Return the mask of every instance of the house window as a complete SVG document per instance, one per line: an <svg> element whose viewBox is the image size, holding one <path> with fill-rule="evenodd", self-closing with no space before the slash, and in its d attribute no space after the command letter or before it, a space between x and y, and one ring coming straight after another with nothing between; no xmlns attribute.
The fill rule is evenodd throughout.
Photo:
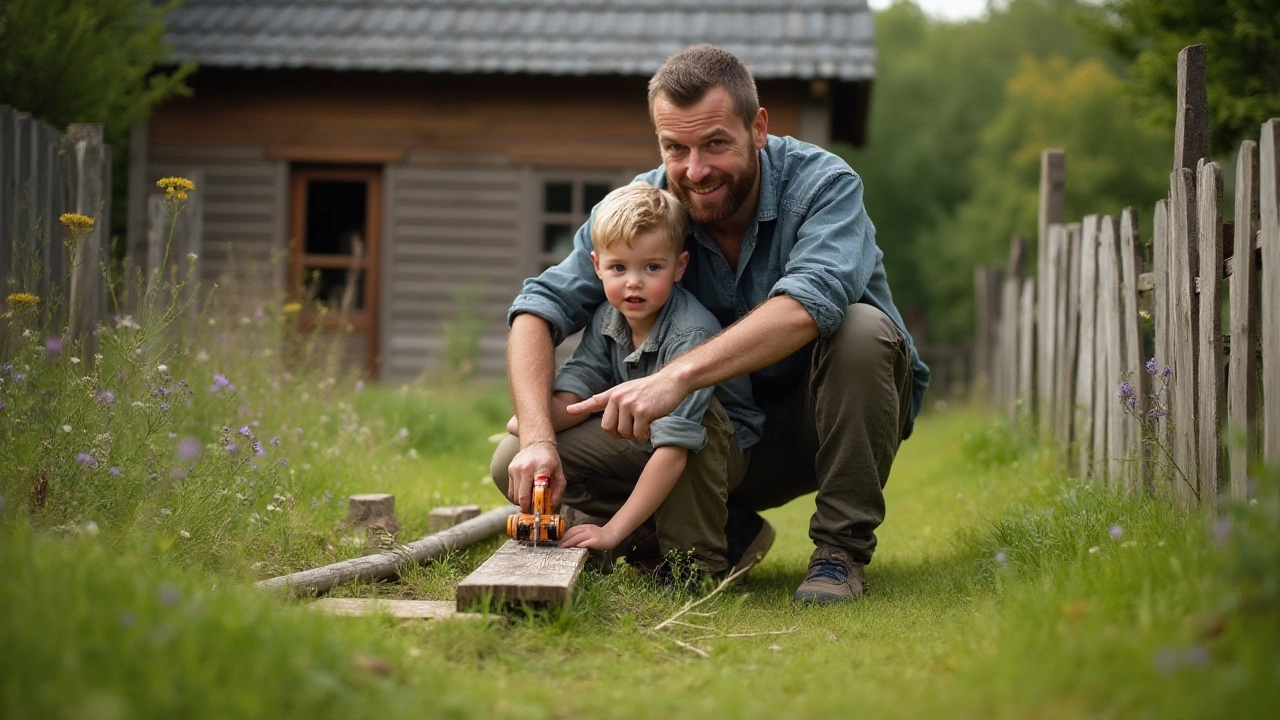
<svg viewBox="0 0 1280 720"><path fill-rule="evenodd" d="M571 174L549 174L542 176L538 185L537 254L539 271L563 261L573 249L573 239L579 227L586 222L593 207L601 201L609 192L625 183L629 178L617 173L575 173Z"/></svg>

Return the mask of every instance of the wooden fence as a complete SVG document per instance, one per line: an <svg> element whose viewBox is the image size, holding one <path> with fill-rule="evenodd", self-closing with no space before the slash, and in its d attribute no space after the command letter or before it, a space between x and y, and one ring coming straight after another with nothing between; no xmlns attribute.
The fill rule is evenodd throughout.
<svg viewBox="0 0 1280 720"><path fill-rule="evenodd" d="M107 289L101 266L109 259L111 163L110 149L104 144L102 124L72 124L64 135L54 128L8 106L0 104L0 277L4 297L21 291L39 296L41 309L50 314L55 327L68 327L76 335L93 327L107 312ZM65 213L79 213L95 219L94 230L73 247L66 241L69 235L58 219Z"/></svg>
<svg viewBox="0 0 1280 720"><path fill-rule="evenodd" d="M1223 173L1219 163L1210 161L1204 46L1184 48L1178 63L1178 113L1169 197L1155 204L1151 244L1139 239L1137 211L1128 207L1119 215L1088 214L1081 222L1063 222L1065 155L1049 149L1042 156L1040 219L1035 277L1029 274L1027 241L1015 237L1006 268L980 267L974 272L978 317L975 359L976 381L1012 419L1034 424L1043 438L1055 440L1074 470L1119 488L1167 493L1189 500L1248 496L1248 469L1257 459L1280 460L1280 118L1263 123L1258 141L1246 140L1237 151L1233 221L1224 222Z"/></svg>

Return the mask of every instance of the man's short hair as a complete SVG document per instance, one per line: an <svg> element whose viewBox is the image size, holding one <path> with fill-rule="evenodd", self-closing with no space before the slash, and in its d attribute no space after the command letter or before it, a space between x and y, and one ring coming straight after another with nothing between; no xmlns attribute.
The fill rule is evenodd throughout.
<svg viewBox="0 0 1280 720"><path fill-rule="evenodd" d="M686 211L678 199L670 192L645 183L635 183L613 190L601 201L591 227L593 245L597 251L605 249L620 241L631 247L635 236L656 229L667 239L669 246L677 255L683 250L686 221Z"/></svg>
<svg viewBox="0 0 1280 720"><path fill-rule="evenodd" d="M692 46L669 57L650 80L648 94L649 113L652 120L655 101L660 94L679 107L684 108L697 103L714 87L723 87L732 98L736 111L743 120L745 127L750 128L760 106L754 78L744 64L734 55L718 47L703 44Z"/></svg>

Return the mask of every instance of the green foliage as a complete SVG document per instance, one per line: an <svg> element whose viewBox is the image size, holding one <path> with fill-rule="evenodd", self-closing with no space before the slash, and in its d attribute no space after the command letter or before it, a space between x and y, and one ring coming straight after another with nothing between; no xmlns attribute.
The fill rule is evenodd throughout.
<svg viewBox="0 0 1280 720"><path fill-rule="evenodd" d="M1243 139L1256 138L1260 123L1280 115L1280 14L1272 0L1109 0L1105 4L1108 13L1089 27L1129 63L1129 86L1145 118L1155 127L1173 127L1177 88L1177 56L1185 46L1204 43L1208 58L1207 78L1213 146L1222 151L1235 147Z"/></svg>
<svg viewBox="0 0 1280 720"><path fill-rule="evenodd" d="M61 129L72 123L104 123L105 140L113 149L113 229L117 233L124 229L129 135L131 128L148 117L153 106L171 97L190 94L184 81L196 68L189 63L173 69L159 69L169 61L170 50L164 41L163 16L175 5L144 0L0 0L0 101Z"/></svg>
<svg viewBox="0 0 1280 720"><path fill-rule="evenodd" d="M1045 148L1065 149L1067 174L1064 218L1077 219L1093 212L1119 215L1125 206L1137 207L1140 216L1167 192L1168 135L1141 127L1127 107L1119 81L1101 61L1092 59L1073 64L1058 56L1043 60L1024 55L1017 74L1008 81L1002 106L981 133L969 167L970 196L955 207L955 213L921 233L917 260L930 290L933 327L944 337L956 338L970 331L973 315L972 268L979 263L1003 263L1013 234L1022 234L1034 243L1037 231L1041 154Z"/></svg>

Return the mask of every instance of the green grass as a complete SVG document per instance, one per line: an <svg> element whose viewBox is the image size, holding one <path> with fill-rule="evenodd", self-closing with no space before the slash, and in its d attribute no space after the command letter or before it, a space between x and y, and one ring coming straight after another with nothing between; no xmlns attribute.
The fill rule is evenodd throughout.
<svg viewBox="0 0 1280 720"><path fill-rule="evenodd" d="M229 531L249 533L233 553L194 544L182 553L167 524L103 529L98 535L74 534L6 505L0 544L0 713L6 717L423 717L720 717L873 715L895 717L1260 717L1280 700L1280 550L1280 501L1267 485L1256 504L1236 509L1229 533L1155 501L1129 502L1059 476L1050 457L972 409L927 415L902 449L887 491L889 511L864 602L833 608L796 608L789 601L807 561L809 497L768 513L779 541L747 585L714 598L692 622L709 626L648 632L689 598L660 591L629 570L583 576L571 609L510 617L492 624L330 618L247 586L255 578L358 554L332 531L347 492L393 491L406 537L417 537L432 506L460 501L496 505L498 494L483 480L491 447L483 438L501 427L508 411L499 389L445 391L414 386L333 395L288 418L329 443L281 445L296 473L287 481L295 498L264 532L257 523L231 522ZM409 573L400 583L350 584L335 594L448 599L454 582L484 557L497 541ZM675 645L681 638L709 652L707 660ZM283 422L264 400L263 424ZM780 633L695 640L701 634ZM309 499L324 489L333 495L312 507Z"/></svg>

